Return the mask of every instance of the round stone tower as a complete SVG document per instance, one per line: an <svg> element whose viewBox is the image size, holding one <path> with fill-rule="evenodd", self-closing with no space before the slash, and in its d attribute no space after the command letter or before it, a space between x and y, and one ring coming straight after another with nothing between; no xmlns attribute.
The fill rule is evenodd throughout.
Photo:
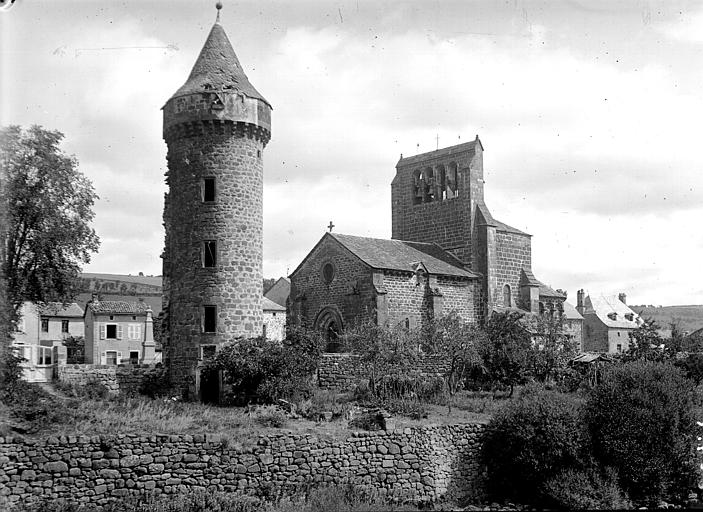
<svg viewBox="0 0 703 512"><path fill-rule="evenodd" d="M163 136L168 148L166 180L169 190L165 197L164 222L166 236L163 260L164 324L165 331L164 352L172 383L193 398L212 400L219 391L218 384L201 379L199 369L203 361L215 354L216 346L240 336L253 337L262 333L263 173L263 150L271 136L271 106L248 80L221 24L218 2L217 19L187 80L166 103L163 109Z"/></svg>

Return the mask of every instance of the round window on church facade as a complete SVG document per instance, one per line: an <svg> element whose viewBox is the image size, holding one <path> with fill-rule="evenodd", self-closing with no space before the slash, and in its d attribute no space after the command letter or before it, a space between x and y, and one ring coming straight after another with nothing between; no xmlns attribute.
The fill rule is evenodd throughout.
<svg viewBox="0 0 703 512"><path fill-rule="evenodd" d="M324 264L322 268L322 275L324 280L327 284L331 283L334 278L335 273L335 269L333 264L329 262L325 264Z"/></svg>

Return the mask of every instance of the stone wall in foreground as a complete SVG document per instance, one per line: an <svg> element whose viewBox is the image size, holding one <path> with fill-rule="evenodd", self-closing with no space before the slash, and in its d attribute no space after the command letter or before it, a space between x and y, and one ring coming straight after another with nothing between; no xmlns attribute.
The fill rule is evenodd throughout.
<svg viewBox="0 0 703 512"><path fill-rule="evenodd" d="M24 440L17 438L0 438L0 503L5 499L13 503L62 499L102 505L116 499L148 493L171 494L197 490L218 491L258 496L296 495L310 486L351 483L376 489L386 496L416 503L448 500L456 502L481 498L483 471L478 462L483 424L463 424L406 429L389 432L355 433L344 441L334 441L307 435L284 434L261 436L249 447L231 446L218 435L137 435L52 437L41 440Z"/></svg>

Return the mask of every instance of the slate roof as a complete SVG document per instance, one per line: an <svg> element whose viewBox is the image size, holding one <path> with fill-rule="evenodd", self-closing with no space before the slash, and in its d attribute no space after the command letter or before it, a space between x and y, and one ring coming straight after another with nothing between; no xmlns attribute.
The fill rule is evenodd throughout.
<svg viewBox="0 0 703 512"><path fill-rule="evenodd" d="M414 272L417 264L422 262L430 274L452 276L468 278L479 278L477 274L456 265L458 261L435 244L411 242L389 239L380 239L347 235L332 233L325 234L332 237L372 268Z"/></svg>
<svg viewBox="0 0 703 512"><path fill-rule="evenodd" d="M522 268L519 283L520 286L526 285L539 287L539 297L545 297L560 298L565 299L566 297L563 293L556 291L547 285L546 285L537 279L529 268Z"/></svg>
<svg viewBox="0 0 703 512"><path fill-rule="evenodd" d="M262 309L265 311L285 311L286 309L285 307L278 304L269 299L264 296L263 298L262 296Z"/></svg>
<svg viewBox="0 0 703 512"><path fill-rule="evenodd" d="M444 148L407 157L401 157L397 163L396 167L415 164L418 163L423 163L436 158L440 158L467 151L471 151L475 152L476 144L477 144L483 149L482 144L477 135L475 140L468 142Z"/></svg>
<svg viewBox="0 0 703 512"><path fill-rule="evenodd" d="M270 106L268 102L254 87L249 81L223 28L218 20L213 26L186 82L177 90L171 98L213 90L232 89L252 98L258 99ZM205 89L207 84L212 89Z"/></svg>
<svg viewBox="0 0 703 512"><path fill-rule="evenodd" d="M281 306L285 306L286 301L290 294L290 289L291 285L290 280L284 277L280 277L263 296Z"/></svg>
<svg viewBox="0 0 703 512"><path fill-rule="evenodd" d="M64 305L59 302L51 302L43 305L38 305L38 310L41 316L54 317L83 317L84 311L77 303L72 303Z"/></svg>
<svg viewBox="0 0 703 512"><path fill-rule="evenodd" d="M634 329L639 327L642 323L641 317L615 296L589 296L585 299L584 307L585 305L584 315L595 314L607 327L618 328L625 328ZM617 313L615 321L608 316L609 313ZM625 314L633 314L633 321L627 320Z"/></svg>
<svg viewBox="0 0 703 512"><path fill-rule="evenodd" d="M525 236L533 236L506 224L494 218L485 203L482 202L477 204L477 208L480 212L484 218L485 224L483 225L494 226L498 232L499 231L513 233Z"/></svg>
<svg viewBox="0 0 703 512"><path fill-rule="evenodd" d="M94 301L88 303L87 306L91 311L97 314L108 314L112 313L121 314L144 314L150 308L146 302L109 301Z"/></svg>
<svg viewBox="0 0 703 512"><path fill-rule="evenodd" d="M583 320L583 316L579 313L573 305L567 301L564 301L563 308L564 318L568 320Z"/></svg>

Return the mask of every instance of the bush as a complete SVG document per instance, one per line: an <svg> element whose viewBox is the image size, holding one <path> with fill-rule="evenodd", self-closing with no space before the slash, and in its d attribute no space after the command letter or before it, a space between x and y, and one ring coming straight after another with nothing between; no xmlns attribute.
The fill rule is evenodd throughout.
<svg viewBox="0 0 703 512"><path fill-rule="evenodd" d="M257 408L255 415L256 422L263 426L267 427L280 428L284 426L286 422L286 414L275 406L264 406Z"/></svg>
<svg viewBox="0 0 703 512"><path fill-rule="evenodd" d="M511 498L524 503L541 504L544 498L539 491L545 483L567 468L580 468L585 466L584 460L585 434L580 421L578 405L567 396L534 387L526 388L517 400L508 404L494 416L487 428L481 455L488 471L488 491L498 498Z"/></svg>
<svg viewBox="0 0 703 512"><path fill-rule="evenodd" d="M153 370L146 373L143 377L139 387L139 393L152 398L167 396L172 393L168 371L164 367L158 368L158 367Z"/></svg>
<svg viewBox="0 0 703 512"><path fill-rule="evenodd" d="M637 502L655 506L662 498L684 497L695 481L695 470L693 465L694 417L694 395L692 383L685 378L682 372L670 364L645 361L637 361L609 369L600 384L593 389L586 406L585 419L592 438L594 457L604 465L612 465L618 472L620 486Z"/></svg>
<svg viewBox="0 0 703 512"><path fill-rule="evenodd" d="M553 502L549 505L559 509L570 510L604 510L627 509L632 508L632 504L618 486L616 476L611 470L604 475L592 470L566 469L546 482L544 486L544 495Z"/></svg>
<svg viewBox="0 0 703 512"><path fill-rule="evenodd" d="M15 423L12 429L18 432L31 434L39 432L57 424L67 423L75 419L75 412L78 408L75 401L58 399L52 396L36 384L21 381L14 387L11 400L6 402L11 418Z"/></svg>
<svg viewBox="0 0 703 512"><path fill-rule="evenodd" d="M290 333L287 339L280 343L262 338L238 339L218 352L216 357L207 364L205 372L224 371L226 383L231 389L232 402L242 402L275 403L280 399L296 402L309 398L313 391L312 376L317 367L320 355L319 340L316 334L298 330Z"/></svg>

